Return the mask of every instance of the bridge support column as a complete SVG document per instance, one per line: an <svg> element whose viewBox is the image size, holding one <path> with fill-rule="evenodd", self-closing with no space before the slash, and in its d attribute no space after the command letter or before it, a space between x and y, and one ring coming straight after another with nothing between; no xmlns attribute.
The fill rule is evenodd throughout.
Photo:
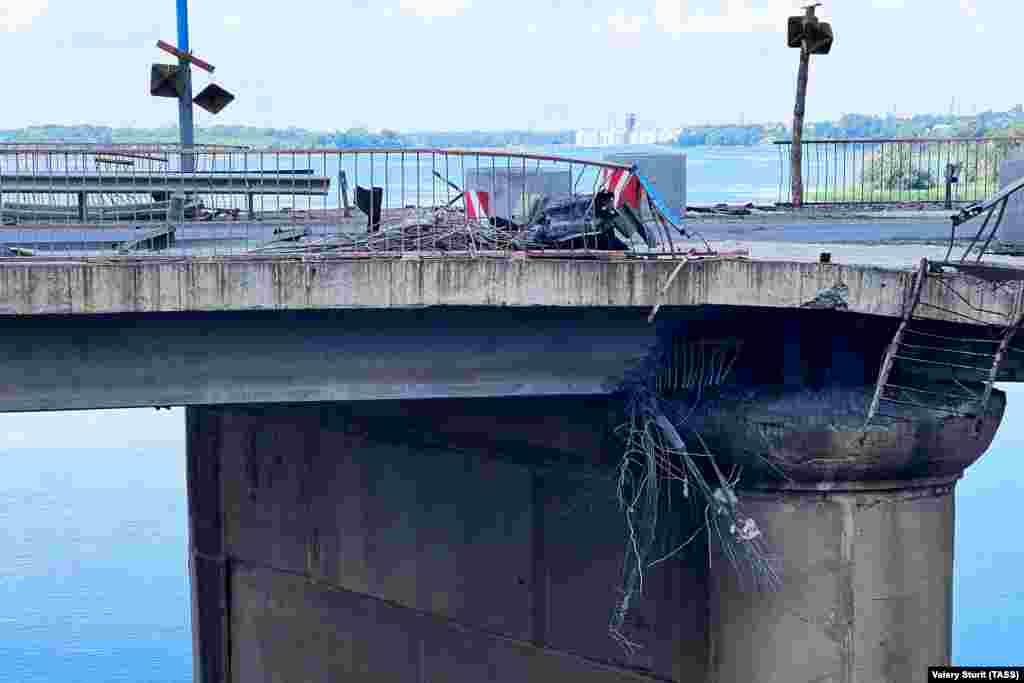
<svg viewBox="0 0 1024 683"><path fill-rule="evenodd" d="M778 590L754 590L748 571L744 583L716 542L711 545L709 608L709 680L716 683L750 680L762 683L925 683L928 666L948 665L952 655L952 609L955 482L988 448L1004 415L1006 395L995 390L981 418L918 409L888 423L864 426L864 413L874 387L828 386L818 389L784 386L725 390L696 408L689 422L722 462L745 467L737 492L741 514L755 521L782 582Z"/></svg>
<svg viewBox="0 0 1024 683"><path fill-rule="evenodd" d="M606 397L385 401L355 403L188 408L189 489L193 560L193 625L196 635L197 683L296 681L393 681L625 683L705 680L707 619L706 549L663 562L645 584L644 601L631 612L629 627L644 648L631 657L608 635L608 622L619 595L626 530L615 499L615 476L600 460L622 454L603 445L612 402Z"/></svg>
<svg viewBox="0 0 1024 683"><path fill-rule="evenodd" d="M798 485L742 492L745 512L757 521L779 559L783 586L776 592L755 593L741 586L726 559L714 552L711 573L710 611L712 616L710 666L713 682L752 681L780 683L811 681L834 683L876 683L926 681L927 666L949 665L951 654L954 518L954 476L893 483L856 482L826 485Z"/></svg>
<svg viewBox="0 0 1024 683"><path fill-rule="evenodd" d="M316 681L650 681L888 683L924 680L927 666L950 662L954 482L986 450L1004 411L1005 395L996 391L979 433L972 419L924 419L863 433L863 408L871 389L797 390L784 387L706 400L688 419L724 463L747 463L749 476L739 489L742 512L756 521L780 567L782 586L776 593L747 590L707 536L645 574L642 600L631 607L625 630L643 649L627 654L608 636L608 621L619 597L627 532L616 498L616 469L623 447L609 432L622 419L620 399L605 397L410 400L323 404L189 407L189 482L197 683L291 680ZM749 465L755 457L784 468L792 477L782 486ZM837 420L846 405L858 420Z"/></svg>
<svg viewBox="0 0 1024 683"><path fill-rule="evenodd" d="M194 678L195 683L219 682L227 679L230 608L228 578L230 570L224 548L221 465L220 460L220 424L216 411L188 408L186 412L187 453L187 481L189 524L189 569L192 597L191 611L192 615Z"/></svg>

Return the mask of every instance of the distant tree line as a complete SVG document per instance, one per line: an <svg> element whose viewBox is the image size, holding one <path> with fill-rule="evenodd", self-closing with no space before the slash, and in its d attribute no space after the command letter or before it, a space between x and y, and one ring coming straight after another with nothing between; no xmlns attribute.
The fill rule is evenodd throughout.
<svg viewBox="0 0 1024 683"><path fill-rule="evenodd" d="M196 128L196 141L200 143L290 148L322 146L342 148L411 147L487 147L569 145L575 142L575 131L540 132L519 130L432 132L371 131L365 127L354 127L346 130L318 131L294 127L280 128L217 125ZM986 111L972 116L921 114L907 117L848 114L836 120L806 123L804 135L807 139L978 137L1024 135L1024 108L1019 106L1005 112ZM178 127L171 125L154 128L121 128L84 125L45 125L0 131L0 141L16 142L123 143L173 143L178 141ZM741 146L763 144L790 138L790 131L783 123L684 127L673 142L681 146Z"/></svg>
<svg viewBox="0 0 1024 683"><path fill-rule="evenodd" d="M573 144L575 131L538 132L532 131L514 131L418 132L406 133L385 129L374 133L365 127L355 127L342 131L316 131L299 128L271 128L217 125L196 128L196 143L288 148L304 147L366 148L395 147L503 147L513 145L526 145ZM0 130L0 141L30 143L59 142L91 144L142 143L176 143L179 139L178 127L172 125L155 128L118 128L88 125L43 125L10 130Z"/></svg>
<svg viewBox="0 0 1024 683"><path fill-rule="evenodd" d="M681 146L744 146L762 144L782 135L785 129L781 126L747 125L743 126L699 127L684 128L677 138L675 143Z"/></svg>
<svg viewBox="0 0 1024 683"><path fill-rule="evenodd" d="M804 129L804 138L837 140L863 138L998 137L1024 135L1024 107L1019 105L1007 112L988 111L969 116L960 116L937 114L918 114L908 117L847 114L838 119L807 123ZM674 143L681 146L720 145L753 145L791 138L791 130L782 123L762 125L695 126L683 128Z"/></svg>

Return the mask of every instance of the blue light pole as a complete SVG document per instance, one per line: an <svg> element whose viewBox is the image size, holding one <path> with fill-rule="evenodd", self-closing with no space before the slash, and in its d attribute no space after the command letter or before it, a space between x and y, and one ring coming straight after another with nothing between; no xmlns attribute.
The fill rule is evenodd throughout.
<svg viewBox="0 0 1024 683"><path fill-rule="evenodd" d="M186 52L190 51L189 43L188 20L188 4L187 0L177 0L177 18L178 40L178 48Z"/></svg>
<svg viewBox="0 0 1024 683"><path fill-rule="evenodd" d="M192 104L191 63L183 58L179 58L178 83L179 105L179 119L180 139L183 149L190 150L194 144L194 128ZM177 0L177 11L178 49L186 53L190 52L188 20L188 0ZM194 170L194 156L190 154L182 154L181 163L183 172L189 172Z"/></svg>

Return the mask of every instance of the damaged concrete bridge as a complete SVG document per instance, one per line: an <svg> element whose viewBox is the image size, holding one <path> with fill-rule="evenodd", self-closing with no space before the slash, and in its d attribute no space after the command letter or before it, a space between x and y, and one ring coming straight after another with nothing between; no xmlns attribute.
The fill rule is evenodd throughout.
<svg viewBox="0 0 1024 683"><path fill-rule="evenodd" d="M190 565L196 681L661 681L854 683L924 681L927 666L949 663L951 652L954 486L964 470L987 450L1004 414L1006 397L995 382L1024 381L1024 270L1014 258L983 259L1022 180L954 216L949 246L926 242L938 233L912 219L883 225L875 218L804 221L773 212L771 226L682 221L683 195L660 191L677 176L678 159L634 165L503 152L444 150L107 150L10 149L0 156L0 412L180 406L186 409ZM983 213L986 220L966 247L955 229ZM799 243L787 234L834 235L832 245Z"/></svg>
<svg viewBox="0 0 1024 683"><path fill-rule="evenodd" d="M1024 380L1024 363L1012 337L1022 310L1022 282L913 261L883 267L817 260L818 249L802 246L802 259L697 259L275 256L12 258L0 262L0 412L185 405L196 681L821 681L915 681L951 658L954 486L964 469L985 453L1002 418L1006 397L988 382L996 345L1004 352L995 371L998 381ZM882 416L865 419L896 331L909 319L902 355L883 383L897 388Z"/></svg>

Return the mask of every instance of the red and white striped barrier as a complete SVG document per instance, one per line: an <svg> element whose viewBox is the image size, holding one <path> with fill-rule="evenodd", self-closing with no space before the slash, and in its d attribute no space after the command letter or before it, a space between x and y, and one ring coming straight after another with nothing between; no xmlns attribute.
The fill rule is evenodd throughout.
<svg viewBox="0 0 1024 683"><path fill-rule="evenodd" d="M482 191L465 191L464 196L467 219L486 220L493 217L490 204L490 196L488 192Z"/></svg>
<svg viewBox="0 0 1024 683"><path fill-rule="evenodd" d="M616 210L627 204L636 211L640 209L643 190L638 177L629 171L618 169L605 169L604 174L603 190L614 195L613 205Z"/></svg>

